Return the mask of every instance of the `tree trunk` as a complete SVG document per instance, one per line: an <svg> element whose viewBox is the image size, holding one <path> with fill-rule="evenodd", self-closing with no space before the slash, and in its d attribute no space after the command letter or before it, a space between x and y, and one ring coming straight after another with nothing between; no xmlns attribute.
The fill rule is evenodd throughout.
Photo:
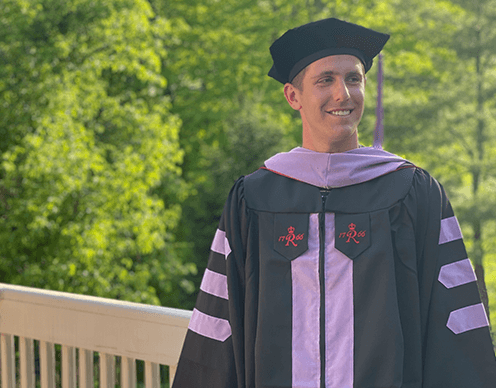
<svg viewBox="0 0 496 388"><path fill-rule="evenodd" d="M479 195L479 187L483 172L485 128L485 123L483 113L484 107L483 86L484 72L481 65L482 46L481 37L481 30L479 26L476 26L477 41L479 49L476 55L477 98L476 111L477 124L476 129L476 148L473 172L473 194L474 204L481 203L478 201ZM483 261L484 253L484 249L482 243L482 221L480 212L475 211L475 215L476 219L472 222L474 237L474 243L472 255L472 260L474 264L478 287L482 302L486 310L489 320L489 306L487 289L485 281Z"/></svg>
<svg viewBox="0 0 496 388"><path fill-rule="evenodd" d="M481 229L481 221L477 218L472 224L474 231L474 242L472 254L472 260L474 264L476 277L477 277L477 284L481 299L487 314L489 321L489 303L487 289L485 281L485 273L484 269L483 262L484 251L482 246Z"/></svg>

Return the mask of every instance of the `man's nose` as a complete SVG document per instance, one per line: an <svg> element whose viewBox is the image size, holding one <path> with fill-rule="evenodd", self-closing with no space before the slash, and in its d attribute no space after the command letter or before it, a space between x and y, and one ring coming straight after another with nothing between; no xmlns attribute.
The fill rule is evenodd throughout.
<svg viewBox="0 0 496 388"><path fill-rule="evenodd" d="M350 99L350 96L348 88L345 81L343 80L336 83L335 98L336 101L346 101Z"/></svg>

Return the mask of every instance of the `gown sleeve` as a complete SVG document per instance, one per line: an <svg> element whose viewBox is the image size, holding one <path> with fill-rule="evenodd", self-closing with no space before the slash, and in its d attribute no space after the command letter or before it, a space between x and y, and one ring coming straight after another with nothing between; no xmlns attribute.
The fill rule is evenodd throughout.
<svg viewBox="0 0 496 388"><path fill-rule="evenodd" d="M426 173L422 172L416 175L417 219L417 241L421 242L418 270L420 290L423 349L423 388L437 388L441 387L458 388L496 388L496 363L487 316L479 294L475 275L464 245L460 228L449 201L441 185Z"/></svg>
<svg viewBox="0 0 496 388"><path fill-rule="evenodd" d="M242 263L246 249L246 226L248 222L243 193L243 178L240 178L232 188L225 205L224 210L212 243L207 266L203 276L196 304L191 318L172 387L173 388L210 387L223 388L240 388L244 386L243 352L242 337L244 279Z"/></svg>

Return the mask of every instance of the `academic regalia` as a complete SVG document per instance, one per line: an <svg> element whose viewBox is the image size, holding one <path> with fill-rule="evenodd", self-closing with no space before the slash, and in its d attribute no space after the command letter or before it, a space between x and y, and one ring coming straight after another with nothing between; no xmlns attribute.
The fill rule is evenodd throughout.
<svg viewBox="0 0 496 388"><path fill-rule="evenodd" d="M361 148L337 154L328 154L297 148L290 152L279 154L266 161L263 168L237 181L230 192L212 245L209 259L179 362L173 388L288 388L292 387L323 388L494 388L496 384L496 363L486 315L478 293L475 276L464 246L459 225L442 186L425 171L394 155L374 148Z"/></svg>

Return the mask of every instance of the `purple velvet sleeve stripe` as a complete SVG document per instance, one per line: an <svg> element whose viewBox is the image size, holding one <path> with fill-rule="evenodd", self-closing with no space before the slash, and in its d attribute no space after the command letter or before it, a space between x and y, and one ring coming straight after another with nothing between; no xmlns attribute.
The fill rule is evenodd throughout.
<svg viewBox="0 0 496 388"><path fill-rule="evenodd" d="M231 329L229 321L219 318L213 317L203 313L196 309L193 309L193 313L189 325L189 329L194 332L202 336L218 341L223 342L231 336Z"/></svg>
<svg viewBox="0 0 496 388"><path fill-rule="evenodd" d="M473 305L456 310L451 312L447 323L447 327L455 334L459 334L475 329L489 326L487 316L484 307L482 303Z"/></svg>
<svg viewBox="0 0 496 388"><path fill-rule="evenodd" d="M222 230L218 229L217 230L212 243L211 247L211 251L224 255L227 260L227 258L231 251L230 245L228 239L227 240L225 231L220 231Z"/></svg>
<svg viewBox="0 0 496 388"><path fill-rule="evenodd" d="M472 267L469 258L449 264L443 266L440 271L438 279L445 287L449 289L452 288L476 281L476 277Z"/></svg>
<svg viewBox="0 0 496 388"><path fill-rule="evenodd" d="M447 218L441 220L441 225L439 241L439 245L446 243L456 240L461 239L462 235L460 227L458 222L455 216Z"/></svg>
<svg viewBox="0 0 496 388"><path fill-rule="evenodd" d="M202 281L200 288L203 291L207 293L224 299L228 299L227 276L218 273L210 270L206 268Z"/></svg>

